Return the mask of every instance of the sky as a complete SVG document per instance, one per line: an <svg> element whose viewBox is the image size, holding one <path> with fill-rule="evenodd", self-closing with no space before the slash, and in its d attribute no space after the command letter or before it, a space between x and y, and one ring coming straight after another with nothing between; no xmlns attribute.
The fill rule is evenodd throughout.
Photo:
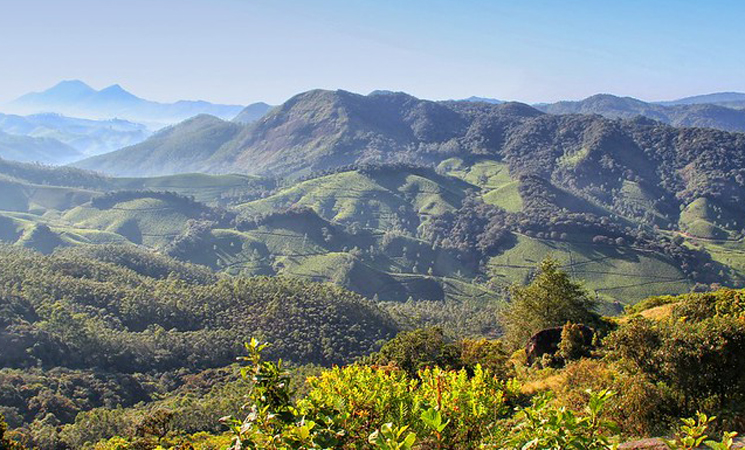
<svg viewBox="0 0 745 450"><path fill-rule="evenodd" d="M117 83L139 96L158 101L197 99L242 105L262 100L275 105L300 92L315 88L340 89L363 93L378 89L404 91L421 98L446 99L480 96L533 103L583 98L600 92L652 100L662 100L718 91L745 91L745 1L735 0L234 0L0 0L0 104L28 92L44 90L62 80L79 79L98 89Z"/></svg>

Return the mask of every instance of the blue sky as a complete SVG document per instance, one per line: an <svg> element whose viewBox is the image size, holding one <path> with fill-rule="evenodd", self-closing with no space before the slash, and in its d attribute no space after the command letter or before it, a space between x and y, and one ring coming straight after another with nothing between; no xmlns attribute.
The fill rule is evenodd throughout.
<svg viewBox="0 0 745 450"><path fill-rule="evenodd" d="M93 0L0 0L0 103L29 91L40 90L65 79L82 79L98 89L117 82L141 97L162 101L196 98L219 102L244 103L259 101L278 103L299 92L313 88L344 89L364 93L377 89L402 90L424 98L442 99L481 96L530 102L578 99L601 91L655 101L717 91L745 91L745 2L732 0L491 0Z"/></svg>

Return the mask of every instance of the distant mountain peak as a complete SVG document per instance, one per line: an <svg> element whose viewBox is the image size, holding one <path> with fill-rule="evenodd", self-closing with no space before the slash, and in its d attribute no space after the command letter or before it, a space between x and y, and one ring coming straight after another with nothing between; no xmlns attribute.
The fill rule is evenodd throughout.
<svg viewBox="0 0 745 450"><path fill-rule="evenodd" d="M482 103L499 104L506 103L502 100L492 98L473 96L472 96L465 99L458 100L456 101L475 102Z"/></svg>
<svg viewBox="0 0 745 450"><path fill-rule="evenodd" d="M77 98L96 93L96 90L79 80L63 80L46 90L39 92L32 92L21 97L15 101L33 100L42 96L68 99L73 98Z"/></svg>
<svg viewBox="0 0 745 450"><path fill-rule="evenodd" d="M63 89L69 90L70 89L74 89L86 91L95 91L91 86L80 80L75 79L71 80L64 80L58 83L54 86L43 92L46 92Z"/></svg>
<svg viewBox="0 0 745 450"><path fill-rule="evenodd" d="M118 84L114 84L112 85L107 87L101 90L101 92L107 92L105 91L112 92L128 92L124 89Z"/></svg>
<svg viewBox="0 0 745 450"><path fill-rule="evenodd" d="M103 98L111 99L115 99L125 101L141 101L143 100L123 88L119 84L115 84L101 90L97 92L97 95Z"/></svg>
<svg viewBox="0 0 745 450"><path fill-rule="evenodd" d="M193 116L204 113L214 115L224 119L232 119L244 108L239 105L225 105L199 101L180 101L173 103L161 103L141 98L126 90L119 84L113 84L99 91L79 80L65 80L46 90L27 94L8 104L9 111L17 114L26 115L47 112L59 113L67 116L98 120L118 118L144 123L151 127L156 128L179 122Z"/></svg>

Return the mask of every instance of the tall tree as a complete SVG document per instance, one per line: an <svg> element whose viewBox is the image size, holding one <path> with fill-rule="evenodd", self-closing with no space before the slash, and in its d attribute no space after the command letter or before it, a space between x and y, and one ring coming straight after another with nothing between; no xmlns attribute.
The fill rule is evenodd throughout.
<svg viewBox="0 0 745 450"><path fill-rule="evenodd" d="M527 286L513 285L510 290L511 301L501 313L499 319L505 334L505 339L513 349L521 347L533 333L545 328L563 325L568 322L589 324L596 323L600 317L593 311L597 303L588 294L581 284L572 280L567 273L561 270L557 261L549 256L538 265L538 273Z"/></svg>

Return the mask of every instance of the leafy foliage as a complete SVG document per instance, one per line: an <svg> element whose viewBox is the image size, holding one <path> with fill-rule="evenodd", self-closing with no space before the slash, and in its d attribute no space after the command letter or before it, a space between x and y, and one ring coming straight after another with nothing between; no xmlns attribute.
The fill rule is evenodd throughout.
<svg viewBox="0 0 745 450"><path fill-rule="evenodd" d="M592 311L596 304L588 295L581 285L572 281L568 275L559 269L555 260L547 258L540 264L539 271L534 280L527 286L514 286L511 291L511 301L502 314L500 319L504 330L506 340L515 348L522 346L533 333L546 328L563 325L567 322L591 324L597 323L600 317Z"/></svg>
<svg viewBox="0 0 745 450"><path fill-rule="evenodd" d="M470 448L486 436L488 427L507 413L507 402L515 393L516 386L502 382L478 365L471 377L464 371L447 371L436 367L418 372L418 379L411 379L402 371L395 368L377 368L355 365L342 368L337 367L309 380L311 388L307 395L296 403L290 401L287 375L282 372L281 364L261 361L259 352L263 347L253 340L248 346L252 366L247 369L254 386L249 403L250 412L244 421L227 418L236 437L234 448L292 448L299 445L305 448L348 448L369 442L376 448L412 448L415 442L430 442L434 445L446 444L453 448Z"/></svg>
<svg viewBox="0 0 745 450"><path fill-rule="evenodd" d="M0 414L0 450L21 450L23 447L16 442L6 437L7 425L2 414Z"/></svg>

